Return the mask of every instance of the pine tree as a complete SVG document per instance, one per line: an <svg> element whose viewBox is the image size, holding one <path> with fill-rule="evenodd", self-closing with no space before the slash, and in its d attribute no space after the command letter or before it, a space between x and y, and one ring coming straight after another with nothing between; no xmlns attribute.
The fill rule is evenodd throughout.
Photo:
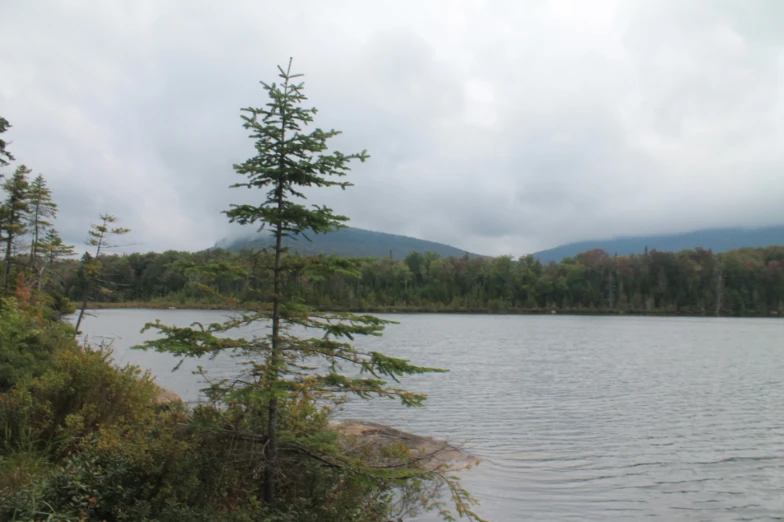
<svg viewBox="0 0 784 522"><path fill-rule="evenodd" d="M271 100L264 107L243 109L244 127L255 142L255 155L233 169L246 180L231 186L262 191L258 204L233 205L225 212L231 222L270 228L275 240L266 269L272 280L271 294L266 302L248 305L248 311L221 324L196 324L186 328L165 325L158 321L145 326L156 329L165 336L142 346L182 356L216 355L225 351L247 355L252 360L244 376L229 381L213 382L207 390L209 398L241 410L243 418L259 419L248 424L261 427L262 435L251 433L237 436L263 441L263 499L268 506L275 506L286 469L280 464L281 452L302 454L333 467L353 466L354 473L370 472L358 461L313 445L312 435L290 427L300 421L291 419L292 411L302 411L303 402L313 408L326 402L338 403L349 393L363 398L378 397L394 398L409 406L419 406L426 397L387 384L387 378L397 382L400 376L443 370L414 366L405 360L355 348L350 341L361 335L378 336L389 322L372 316L343 313L317 313L296 300L292 280L306 276L310 281L337 274L360 277L360 261L323 256L305 257L289 254L283 240L308 239L309 234L327 233L343 226L348 219L321 205L305 206L305 190L330 187L347 188L351 184L339 179L347 174L351 160L366 161L367 154L328 153L328 141L340 132L317 129L307 133L303 129L312 122L317 109L300 107L306 98L289 61L288 69L279 68L281 84L260 82ZM270 334L249 339L228 337L227 332L239 326L270 325ZM462 490L456 497L449 483L460 512L470 513L468 495ZM293 330L299 326L322 333L311 338L298 337ZM397 480L404 482L413 476L404 465L394 471ZM325 361L324 366L313 362L316 357ZM356 376L354 369L368 376Z"/></svg>
<svg viewBox="0 0 784 522"><path fill-rule="evenodd" d="M39 254L42 249L42 238L45 233L50 230L54 223L50 222L57 216L57 206L52 197L51 190L47 187L44 177L39 174L30 185L28 198L30 211L29 220L29 231L32 236L30 255L30 265L38 280L37 286L40 290L42 282L42 272L44 268L44 263Z"/></svg>
<svg viewBox="0 0 784 522"><path fill-rule="evenodd" d="M131 231L128 228L114 227L109 226L117 221L117 217L107 214L100 214L101 224L92 224L88 234L88 239L87 244L95 247L95 254L91 256L86 252L82 262L82 268L86 277L86 282L79 314L75 327L77 334L84 316L89 298L95 285L99 281L100 271L100 263L101 257L105 250L117 246L109 242L112 236L123 235Z"/></svg>
<svg viewBox="0 0 784 522"><path fill-rule="evenodd" d="M49 228L41 239L39 246L39 251L43 258L43 262L41 268L41 274L39 280L39 291L46 277L46 271L52 272L55 263L61 259L73 256L76 253L73 246L65 244L57 232L54 228Z"/></svg>
<svg viewBox="0 0 784 522"><path fill-rule="evenodd" d="M19 165L10 179L5 182L3 186L6 193L6 199L0 210L0 231L3 235L2 239L5 243L4 277L3 284L4 293L8 292L14 253L15 241L26 233L26 225L30 210L29 199L29 185L28 176L32 171L23 165Z"/></svg>
<svg viewBox="0 0 784 522"><path fill-rule="evenodd" d="M7 151L7 147L8 143L0 137L0 166L7 166L9 162L15 159L10 152ZM8 121L4 118L0 117L0 134L5 133L11 126ZM0 178L2 178L1 174Z"/></svg>

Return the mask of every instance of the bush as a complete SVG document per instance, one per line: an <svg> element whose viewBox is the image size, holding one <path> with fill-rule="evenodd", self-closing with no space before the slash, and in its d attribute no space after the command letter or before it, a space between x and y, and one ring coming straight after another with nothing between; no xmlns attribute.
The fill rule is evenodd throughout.
<svg viewBox="0 0 784 522"><path fill-rule="evenodd" d="M115 368L106 352L87 349L62 351L54 355L51 368L40 376L21 383L0 397L0 520L38 520L50 517L61 520L154 520L167 521L214 520L325 521L374 521L384 519L395 483L391 480L371 478L347 469L327 466L292 447L282 453L287 466L280 483L282 506L272 511L259 502L264 440L255 435L264 421L263 411L253 412L253 408L204 405L191 409L177 402L164 409L154 405L155 386L135 367ZM337 434L329 430L325 412L303 402L286 404L281 430L300 440L310 438L309 448L318 448L327 456L336 450Z"/></svg>
<svg viewBox="0 0 784 522"><path fill-rule="evenodd" d="M76 441L105 425L132 422L144 416L149 409L155 394L154 384L135 367L115 368L109 363L109 352L87 349L83 351L76 349L63 350L51 357L51 369L39 377L19 384L5 395L0 402L0 432L6 435L0 443L0 449L14 449L7 447L17 440L35 440L40 447L54 447L60 455L66 454Z"/></svg>
<svg viewBox="0 0 784 522"><path fill-rule="evenodd" d="M137 414L116 419L72 441L85 425L80 415L78 422L65 422L62 428L70 437L56 437L54 443L38 451L49 455L49 469L41 473L28 458L13 458L24 477L4 490L0 481L0 520L37 520L51 516L59 520L157 520L161 521L256 520L272 522L291 522L306 520L329 522L386 520L394 490L399 486L394 480L363 475L352 470L326 466L291 447L284 451L285 471L280 483L281 503L273 510L257 500L260 495L260 473L263 468L263 442L251 435L258 418L245 416L245 411L204 406L192 410L180 404L167 409L136 405ZM298 405L289 405L287 419L300 415L298 423L287 423L282 429L310 433L312 447L321 447L325 456L337 446L337 435L326 428L325 418L318 412L300 410ZM96 354L84 354L92 360ZM322 429L314 429L323 422Z"/></svg>
<svg viewBox="0 0 784 522"><path fill-rule="evenodd" d="M48 320L44 310L7 299L0 314L0 354L3 358L4 392L0 394L0 520L76 520L241 521L293 522L301 520L372 522L391 519L393 506L426 506L432 499L415 469L385 465L391 461L404 462L409 453L401 446L369 450L361 444L348 449L336 433L330 430L326 410L305 397L281 399L279 503L269 507L260 502L266 439L262 436L267 410L251 395L238 394L226 402L189 407L177 402L162 407L155 404L156 386L135 366L115 367L108 351L79 348L73 337L73 328ZM385 464L375 472L372 463Z"/></svg>
<svg viewBox="0 0 784 522"><path fill-rule="evenodd" d="M177 425L187 419L181 406L163 410L155 406L153 399L156 393L154 384L135 367L116 368L111 363L109 353L98 350L61 350L52 357L51 368L39 377L20 383L0 398L0 469L5 477L18 477L13 480L0 480L0 519L36 519L43 514L75 519L80 518L104 520L141 520L167 513L166 502L171 499L180 500L171 490L188 491L195 484L182 469L197 456L187 438L178 441Z"/></svg>
<svg viewBox="0 0 784 522"><path fill-rule="evenodd" d="M40 376L51 367L53 355L56 351L75 347L72 330L67 325L47 320L45 308L21 304L14 298L0 299L0 393L10 390L15 384L28 378Z"/></svg>

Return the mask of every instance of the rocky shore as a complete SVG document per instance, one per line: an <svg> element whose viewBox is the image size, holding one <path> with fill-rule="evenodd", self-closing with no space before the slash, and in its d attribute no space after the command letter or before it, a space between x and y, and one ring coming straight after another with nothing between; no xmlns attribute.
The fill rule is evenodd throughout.
<svg viewBox="0 0 784 522"><path fill-rule="evenodd" d="M404 444L414 456L422 458L426 469L434 469L443 464L449 464L454 467L461 468L478 464L480 459L466 453L459 448L446 441L407 432L385 425L368 421L352 419L330 421L332 428L367 445L380 445L397 442Z"/></svg>
<svg viewBox="0 0 784 522"><path fill-rule="evenodd" d="M407 432L385 425L368 421L353 419L335 420L330 422L331 427L345 436L353 438L364 446L383 445L398 442L404 444L415 458L421 458L426 469L434 469L443 464L449 464L459 468L478 464L480 460L446 441ZM182 400L180 396L174 392L156 384L158 393L154 399L155 404L164 405Z"/></svg>

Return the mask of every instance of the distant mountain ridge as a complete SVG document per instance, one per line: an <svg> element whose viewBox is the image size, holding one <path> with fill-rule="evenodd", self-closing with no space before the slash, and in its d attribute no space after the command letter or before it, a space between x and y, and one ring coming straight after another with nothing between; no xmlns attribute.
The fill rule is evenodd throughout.
<svg viewBox="0 0 784 522"><path fill-rule="evenodd" d="M756 228L733 228L707 229L678 234L618 237L607 240L593 240L576 242L534 253L534 257L542 262L554 261L558 262L567 257L572 257L580 253L594 249L603 249L611 255L616 254L620 256L643 253L645 249L674 252L696 248L711 249L715 254L740 248L784 245L784 226Z"/></svg>
<svg viewBox="0 0 784 522"><path fill-rule="evenodd" d="M413 251L424 252L429 251L437 253L443 257L462 257L467 251L449 245L405 236L373 231L351 227L323 235L310 235L312 242L302 238L296 241L288 240L284 243L293 251L308 255L317 254L335 255L347 257L390 257L397 259L402 259ZM235 251L268 248L273 244L272 236L266 232L233 239L226 238L217 242L215 247ZM477 254L469 253L470 257L477 257Z"/></svg>

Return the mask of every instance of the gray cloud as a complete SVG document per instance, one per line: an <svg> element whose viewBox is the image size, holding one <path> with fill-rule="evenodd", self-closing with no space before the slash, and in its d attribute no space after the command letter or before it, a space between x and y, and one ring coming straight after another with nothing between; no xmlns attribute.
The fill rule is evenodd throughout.
<svg viewBox="0 0 784 522"><path fill-rule="evenodd" d="M0 111L14 126L9 136L16 159L45 174L61 207L60 229L70 241L81 241L100 211L117 214L134 232L128 240L136 250L201 249L233 231L220 214L231 202L252 201L253 193L227 187L238 179L230 167L253 153L240 123L239 108L265 103L258 80L274 80L275 66L294 55L296 71L304 72L310 102L319 109L317 125L345 132L334 142L344 153L368 149L373 159L353 170L350 190L314 193L312 198L350 216L355 226L422 237L489 254L521 254L575 240L636 233L672 232L712 226L784 223L782 164L784 128L784 36L779 29L784 7L778 0L664 2L656 0L433 1L321 2L310 0L284 3L167 1L39 2L5 1L0 27Z"/></svg>

